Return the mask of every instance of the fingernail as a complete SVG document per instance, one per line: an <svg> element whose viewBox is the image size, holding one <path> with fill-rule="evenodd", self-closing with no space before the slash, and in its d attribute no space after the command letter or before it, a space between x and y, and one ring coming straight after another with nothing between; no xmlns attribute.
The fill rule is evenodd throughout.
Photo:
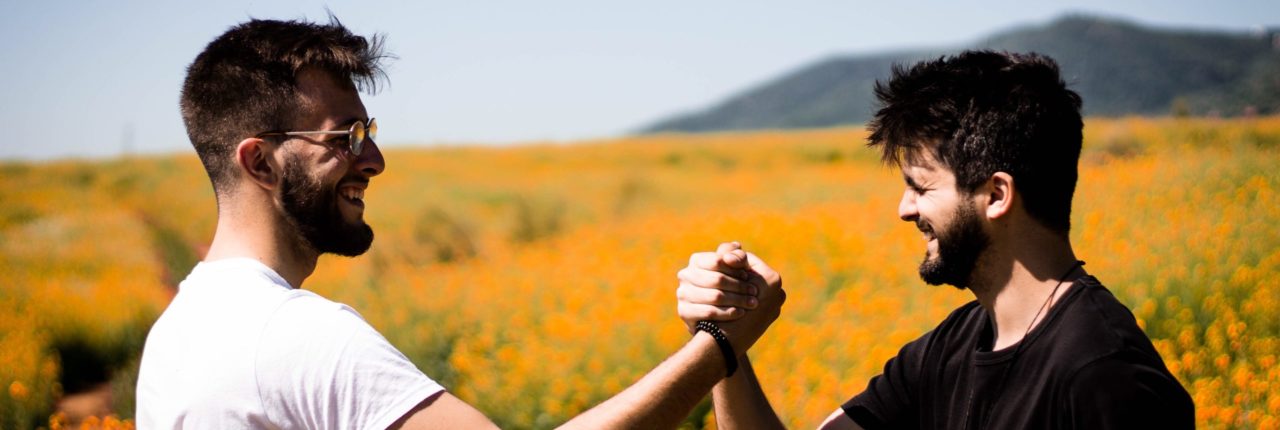
<svg viewBox="0 0 1280 430"><path fill-rule="evenodd" d="M758 306L758 299L757 299L753 297L748 299L748 305L750 308L754 308Z"/></svg>

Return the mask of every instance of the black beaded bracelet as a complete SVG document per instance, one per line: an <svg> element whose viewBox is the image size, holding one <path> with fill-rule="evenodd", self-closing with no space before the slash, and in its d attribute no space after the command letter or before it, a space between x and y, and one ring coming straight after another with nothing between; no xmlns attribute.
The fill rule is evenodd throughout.
<svg viewBox="0 0 1280 430"><path fill-rule="evenodd" d="M702 331L707 333L713 337L723 354L726 365L727 371L726 377L731 377L737 369L738 365L737 359L732 347L724 333L714 322L708 321L699 321L695 326L697 331Z"/></svg>

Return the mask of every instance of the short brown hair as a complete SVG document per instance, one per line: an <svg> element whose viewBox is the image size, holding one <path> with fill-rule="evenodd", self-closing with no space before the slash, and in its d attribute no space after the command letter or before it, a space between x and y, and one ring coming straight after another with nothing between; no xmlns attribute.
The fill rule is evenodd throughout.
<svg viewBox="0 0 1280 430"><path fill-rule="evenodd" d="M211 180L216 194L220 195L231 186L232 172L231 152L240 140L266 131L288 129L295 120L300 104L297 88L297 76L303 68L317 68L331 74L342 82L350 82L359 90L375 93L379 81L386 79L379 62L391 56L382 52L383 37L377 34L368 39L353 34L331 15L329 25L297 21L253 20L233 27L208 44L188 68L181 95L180 107L189 137Z"/></svg>

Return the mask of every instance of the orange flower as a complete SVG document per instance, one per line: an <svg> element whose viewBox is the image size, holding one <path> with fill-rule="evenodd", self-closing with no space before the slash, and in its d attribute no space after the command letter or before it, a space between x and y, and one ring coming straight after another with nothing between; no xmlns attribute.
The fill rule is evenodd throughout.
<svg viewBox="0 0 1280 430"><path fill-rule="evenodd" d="M8 388L8 392L10 397L16 400L21 401L26 399L29 393L28 388L22 383L18 381L15 381L10 384Z"/></svg>

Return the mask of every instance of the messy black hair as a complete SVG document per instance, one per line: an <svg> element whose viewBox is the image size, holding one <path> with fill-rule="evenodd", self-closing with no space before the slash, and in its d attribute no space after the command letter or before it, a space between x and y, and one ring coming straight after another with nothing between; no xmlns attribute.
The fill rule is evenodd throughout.
<svg viewBox="0 0 1280 430"><path fill-rule="evenodd" d="M1071 204L1078 176L1077 168L1082 142L1081 98L1061 79L1058 64L1048 56L985 51L967 51L958 55L920 62L909 68L894 66L889 82L876 82L875 92L881 106L870 123L869 146L881 148L884 162L898 166L928 149L936 159L955 174L958 190L970 194L997 172L1005 172L1013 177L1026 211L1045 226L1065 237L1069 231Z"/></svg>

